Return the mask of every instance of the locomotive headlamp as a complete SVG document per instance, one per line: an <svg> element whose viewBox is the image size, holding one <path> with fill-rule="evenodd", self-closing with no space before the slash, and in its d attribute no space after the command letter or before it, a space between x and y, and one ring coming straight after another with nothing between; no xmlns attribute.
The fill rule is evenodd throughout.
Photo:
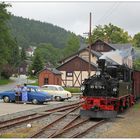
<svg viewBox="0 0 140 140"><path fill-rule="evenodd" d="M100 71L96 71L96 75L98 76L102 73Z"/></svg>
<svg viewBox="0 0 140 140"><path fill-rule="evenodd" d="M82 90L80 91L84 91L85 90L85 86L83 84L80 89Z"/></svg>
<svg viewBox="0 0 140 140"><path fill-rule="evenodd" d="M113 87L113 91L116 92L117 90L116 86L114 89Z"/></svg>

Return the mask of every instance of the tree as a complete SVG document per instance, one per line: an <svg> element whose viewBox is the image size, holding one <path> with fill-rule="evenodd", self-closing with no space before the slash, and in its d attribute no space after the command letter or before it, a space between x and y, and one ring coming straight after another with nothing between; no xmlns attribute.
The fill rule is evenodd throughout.
<svg viewBox="0 0 140 140"><path fill-rule="evenodd" d="M102 25L96 26L97 27L93 30L92 35L92 40L95 41L98 39L104 40L108 42L109 43L115 43L113 44L118 43L130 43L132 40L131 36L128 35L128 32L124 31L125 30L121 28L114 25L110 23L108 25L100 26Z"/></svg>
<svg viewBox="0 0 140 140"><path fill-rule="evenodd" d="M140 33L136 33L138 34L135 34L133 38L133 42L134 46L140 48Z"/></svg>
<svg viewBox="0 0 140 140"><path fill-rule="evenodd" d="M76 52L77 52L80 47L80 42L78 37L74 34L73 34L69 36L66 46L63 51L63 56L65 57L70 55Z"/></svg>
<svg viewBox="0 0 140 140"><path fill-rule="evenodd" d="M15 41L12 37L10 33L9 29L7 25L8 20L10 19L11 15L7 10L6 8L12 6L8 4L6 4L3 2L1 2L0 5L0 68L1 66L0 73L0 79L2 75L5 78L9 78L9 77L12 73L12 69L16 62L15 60L12 60L16 55L12 53L15 49L13 48L17 48L17 45ZM9 70L8 71L8 72L5 71Z"/></svg>
<svg viewBox="0 0 140 140"><path fill-rule="evenodd" d="M140 70L140 58L138 59L136 59L133 64L134 69L136 70Z"/></svg>
<svg viewBox="0 0 140 140"><path fill-rule="evenodd" d="M43 66L43 60L40 54L36 52L34 56L32 64L29 70L30 75L32 75L32 70L34 70L34 75L38 74L36 73L43 69L44 64Z"/></svg>
<svg viewBox="0 0 140 140"><path fill-rule="evenodd" d="M26 53L24 48L22 48L21 51L21 61L25 61L26 59Z"/></svg>
<svg viewBox="0 0 140 140"><path fill-rule="evenodd" d="M55 48L52 44L48 43L40 43L35 51L36 52L37 52L42 56L43 60L45 63L49 63L53 65L54 66L58 65L57 64L57 62L60 58L58 57L60 57L60 53L61 53L59 48Z"/></svg>

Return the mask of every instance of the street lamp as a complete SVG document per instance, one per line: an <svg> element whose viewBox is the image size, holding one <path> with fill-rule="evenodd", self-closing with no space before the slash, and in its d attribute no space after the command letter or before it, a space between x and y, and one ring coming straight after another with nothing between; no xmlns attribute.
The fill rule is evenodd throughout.
<svg viewBox="0 0 140 140"><path fill-rule="evenodd" d="M32 72L34 75L35 70L33 68Z"/></svg>

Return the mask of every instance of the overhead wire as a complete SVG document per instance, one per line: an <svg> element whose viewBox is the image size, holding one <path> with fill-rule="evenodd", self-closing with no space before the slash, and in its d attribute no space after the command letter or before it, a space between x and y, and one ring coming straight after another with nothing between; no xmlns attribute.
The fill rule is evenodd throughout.
<svg viewBox="0 0 140 140"><path fill-rule="evenodd" d="M121 2L115 2L114 4L109 7L109 8L102 17L98 20L97 19L97 23L99 23L105 21L107 21L105 20L109 17L114 13L112 12L116 12L114 11L119 7L120 3Z"/></svg>

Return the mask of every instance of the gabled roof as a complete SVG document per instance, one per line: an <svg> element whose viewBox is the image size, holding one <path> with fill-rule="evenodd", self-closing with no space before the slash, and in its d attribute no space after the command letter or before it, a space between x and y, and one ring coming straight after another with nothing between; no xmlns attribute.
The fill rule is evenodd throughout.
<svg viewBox="0 0 140 140"><path fill-rule="evenodd" d="M48 70L57 75L63 74L60 72L60 71L54 68L46 68L42 69L42 70L37 73L39 73L45 70Z"/></svg>
<svg viewBox="0 0 140 140"><path fill-rule="evenodd" d="M57 67L58 68L64 65L72 60L77 57L81 59L81 60L87 62L85 63L89 63L87 60L81 57L76 55L76 56L73 57L69 60ZM92 66L96 68L97 68L97 65L95 63L91 63Z"/></svg>
<svg viewBox="0 0 140 140"><path fill-rule="evenodd" d="M96 42L100 41L104 43L110 47L114 50L121 50L125 51L128 50L132 50L133 47L132 46L130 43L120 44L114 44L108 43L104 41L103 41L100 39L96 40L92 45L93 46ZM89 45L85 44L81 44L79 49L78 52L75 53L65 58L58 62L61 62L71 57L73 58L74 57L79 55L79 53L85 50L88 50L89 52ZM99 57L103 54L102 53L94 51L95 50L91 50L91 53L98 57Z"/></svg>
<svg viewBox="0 0 140 140"><path fill-rule="evenodd" d="M66 57L60 61L58 62L61 62L71 57L74 58L72 57L78 56L81 52L87 50L88 51L90 50L86 47L87 48L84 48L73 54L67 57ZM97 52L93 50L91 50L91 53L98 57L100 57L102 54L99 52Z"/></svg>
<svg viewBox="0 0 140 140"><path fill-rule="evenodd" d="M78 55L79 58L88 63L89 63L87 60L79 56ZM97 65L95 63L91 62L91 65L95 67L97 67Z"/></svg>

